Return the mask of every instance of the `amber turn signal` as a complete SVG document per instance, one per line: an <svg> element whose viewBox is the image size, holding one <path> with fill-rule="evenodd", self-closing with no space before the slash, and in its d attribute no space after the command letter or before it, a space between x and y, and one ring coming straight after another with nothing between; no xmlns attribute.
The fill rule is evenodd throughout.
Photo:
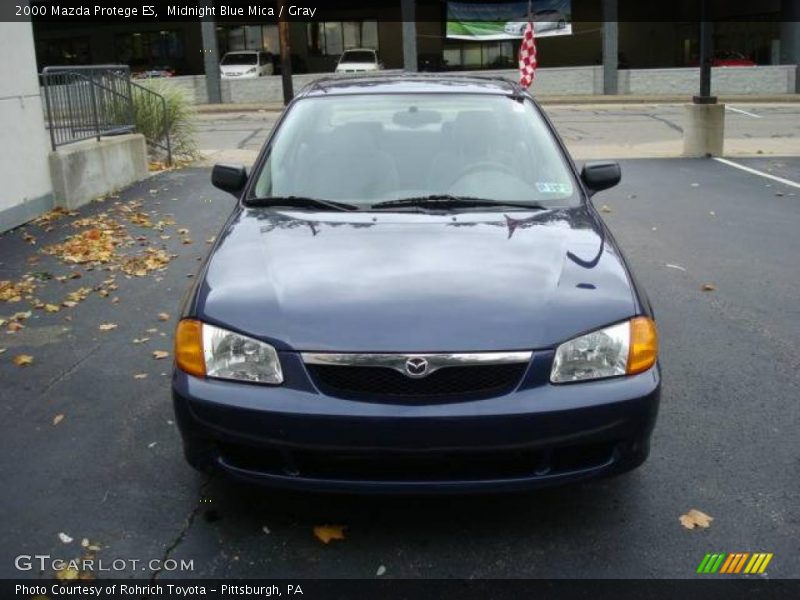
<svg viewBox="0 0 800 600"><path fill-rule="evenodd" d="M650 368L655 364L658 353L658 336L655 322L651 319L647 317L638 317L630 320L630 340L629 353L626 372L629 375L640 373Z"/></svg>
<svg viewBox="0 0 800 600"><path fill-rule="evenodd" d="M205 377L206 373L203 349L202 330L202 322L190 319L184 319L179 322L176 332L175 339L175 354L177 367L187 373L199 377Z"/></svg>

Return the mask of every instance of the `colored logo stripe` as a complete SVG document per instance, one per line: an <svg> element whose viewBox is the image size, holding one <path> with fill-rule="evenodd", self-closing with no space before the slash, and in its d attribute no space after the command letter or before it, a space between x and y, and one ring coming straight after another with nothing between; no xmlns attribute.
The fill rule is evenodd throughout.
<svg viewBox="0 0 800 600"><path fill-rule="evenodd" d="M742 573L749 574L764 573L767 566L773 557L773 553L707 553L696 570L697 573L709 574L713 574L718 572L722 574L735 574Z"/></svg>

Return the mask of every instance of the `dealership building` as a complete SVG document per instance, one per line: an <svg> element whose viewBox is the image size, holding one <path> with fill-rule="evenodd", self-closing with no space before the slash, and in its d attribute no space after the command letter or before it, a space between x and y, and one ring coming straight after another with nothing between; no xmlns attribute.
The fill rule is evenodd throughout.
<svg viewBox="0 0 800 600"><path fill-rule="evenodd" d="M199 75L204 73L203 41L199 21L111 22L98 25L34 22L34 34L38 66L73 64L129 64L133 70L167 66L180 75ZM292 22L289 36L295 73L330 73L344 49L358 47L376 48L386 68L403 68L403 16L400 0L394 4L362 2L360 7L326 10L326 21ZM714 47L722 52L739 55L759 65L797 64L800 51L800 3L795 0L761 0L747 3L732 3L714 30ZM416 27L416 50L421 62L437 69L496 69L514 65L518 40L454 39L448 32L448 23L463 5L486 7L492 3L418 0L412 2ZM698 22L635 22L619 22L618 43L620 66L628 68L663 68L693 66L698 58ZM602 58L601 0L535 0L534 9L555 7L572 22L567 35L545 35L538 41L541 68L598 65ZM279 54L278 29L274 20L237 22L226 19L216 22L218 53L241 50L260 50ZM617 0L621 11L632 0ZM527 2L509 2L521 6L524 13Z"/></svg>

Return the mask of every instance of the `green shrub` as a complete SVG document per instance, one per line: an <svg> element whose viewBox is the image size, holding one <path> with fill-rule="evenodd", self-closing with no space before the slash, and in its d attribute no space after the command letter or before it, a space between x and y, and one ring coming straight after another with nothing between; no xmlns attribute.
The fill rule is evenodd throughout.
<svg viewBox="0 0 800 600"><path fill-rule="evenodd" d="M145 136L153 158L158 160L166 157L166 133L168 130L173 159L195 159L198 153L195 137L195 112L193 104L184 90L165 79L152 79L132 84L133 96L134 120L137 131ZM163 104L159 97L145 91L149 90L163 97L165 102ZM166 119L164 115L164 104L166 107Z"/></svg>

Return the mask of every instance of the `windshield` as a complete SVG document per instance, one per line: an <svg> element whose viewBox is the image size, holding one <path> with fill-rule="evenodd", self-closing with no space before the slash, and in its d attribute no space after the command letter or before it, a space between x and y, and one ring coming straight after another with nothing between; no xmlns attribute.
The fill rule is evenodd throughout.
<svg viewBox="0 0 800 600"><path fill-rule="evenodd" d="M224 56L221 62L222 65L257 65L257 55L254 53L234 53L232 54L228 54Z"/></svg>
<svg viewBox="0 0 800 600"><path fill-rule="evenodd" d="M375 53L370 51L347 51L342 54L339 62L346 63L374 63L376 59Z"/></svg>
<svg viewBox="0 0 800 600"><path fill-rule="evenodd" d="M500 202L531 202L548 207L573 206L578 203L576 185L562 153L534 105L504 96L431 93L427 94L369 94L303 98L291 108L273 139L268 157L257 177L254 194L258 197L303 197L341 201L363 207L390 200L438 195L478 198Z"/></svg>

